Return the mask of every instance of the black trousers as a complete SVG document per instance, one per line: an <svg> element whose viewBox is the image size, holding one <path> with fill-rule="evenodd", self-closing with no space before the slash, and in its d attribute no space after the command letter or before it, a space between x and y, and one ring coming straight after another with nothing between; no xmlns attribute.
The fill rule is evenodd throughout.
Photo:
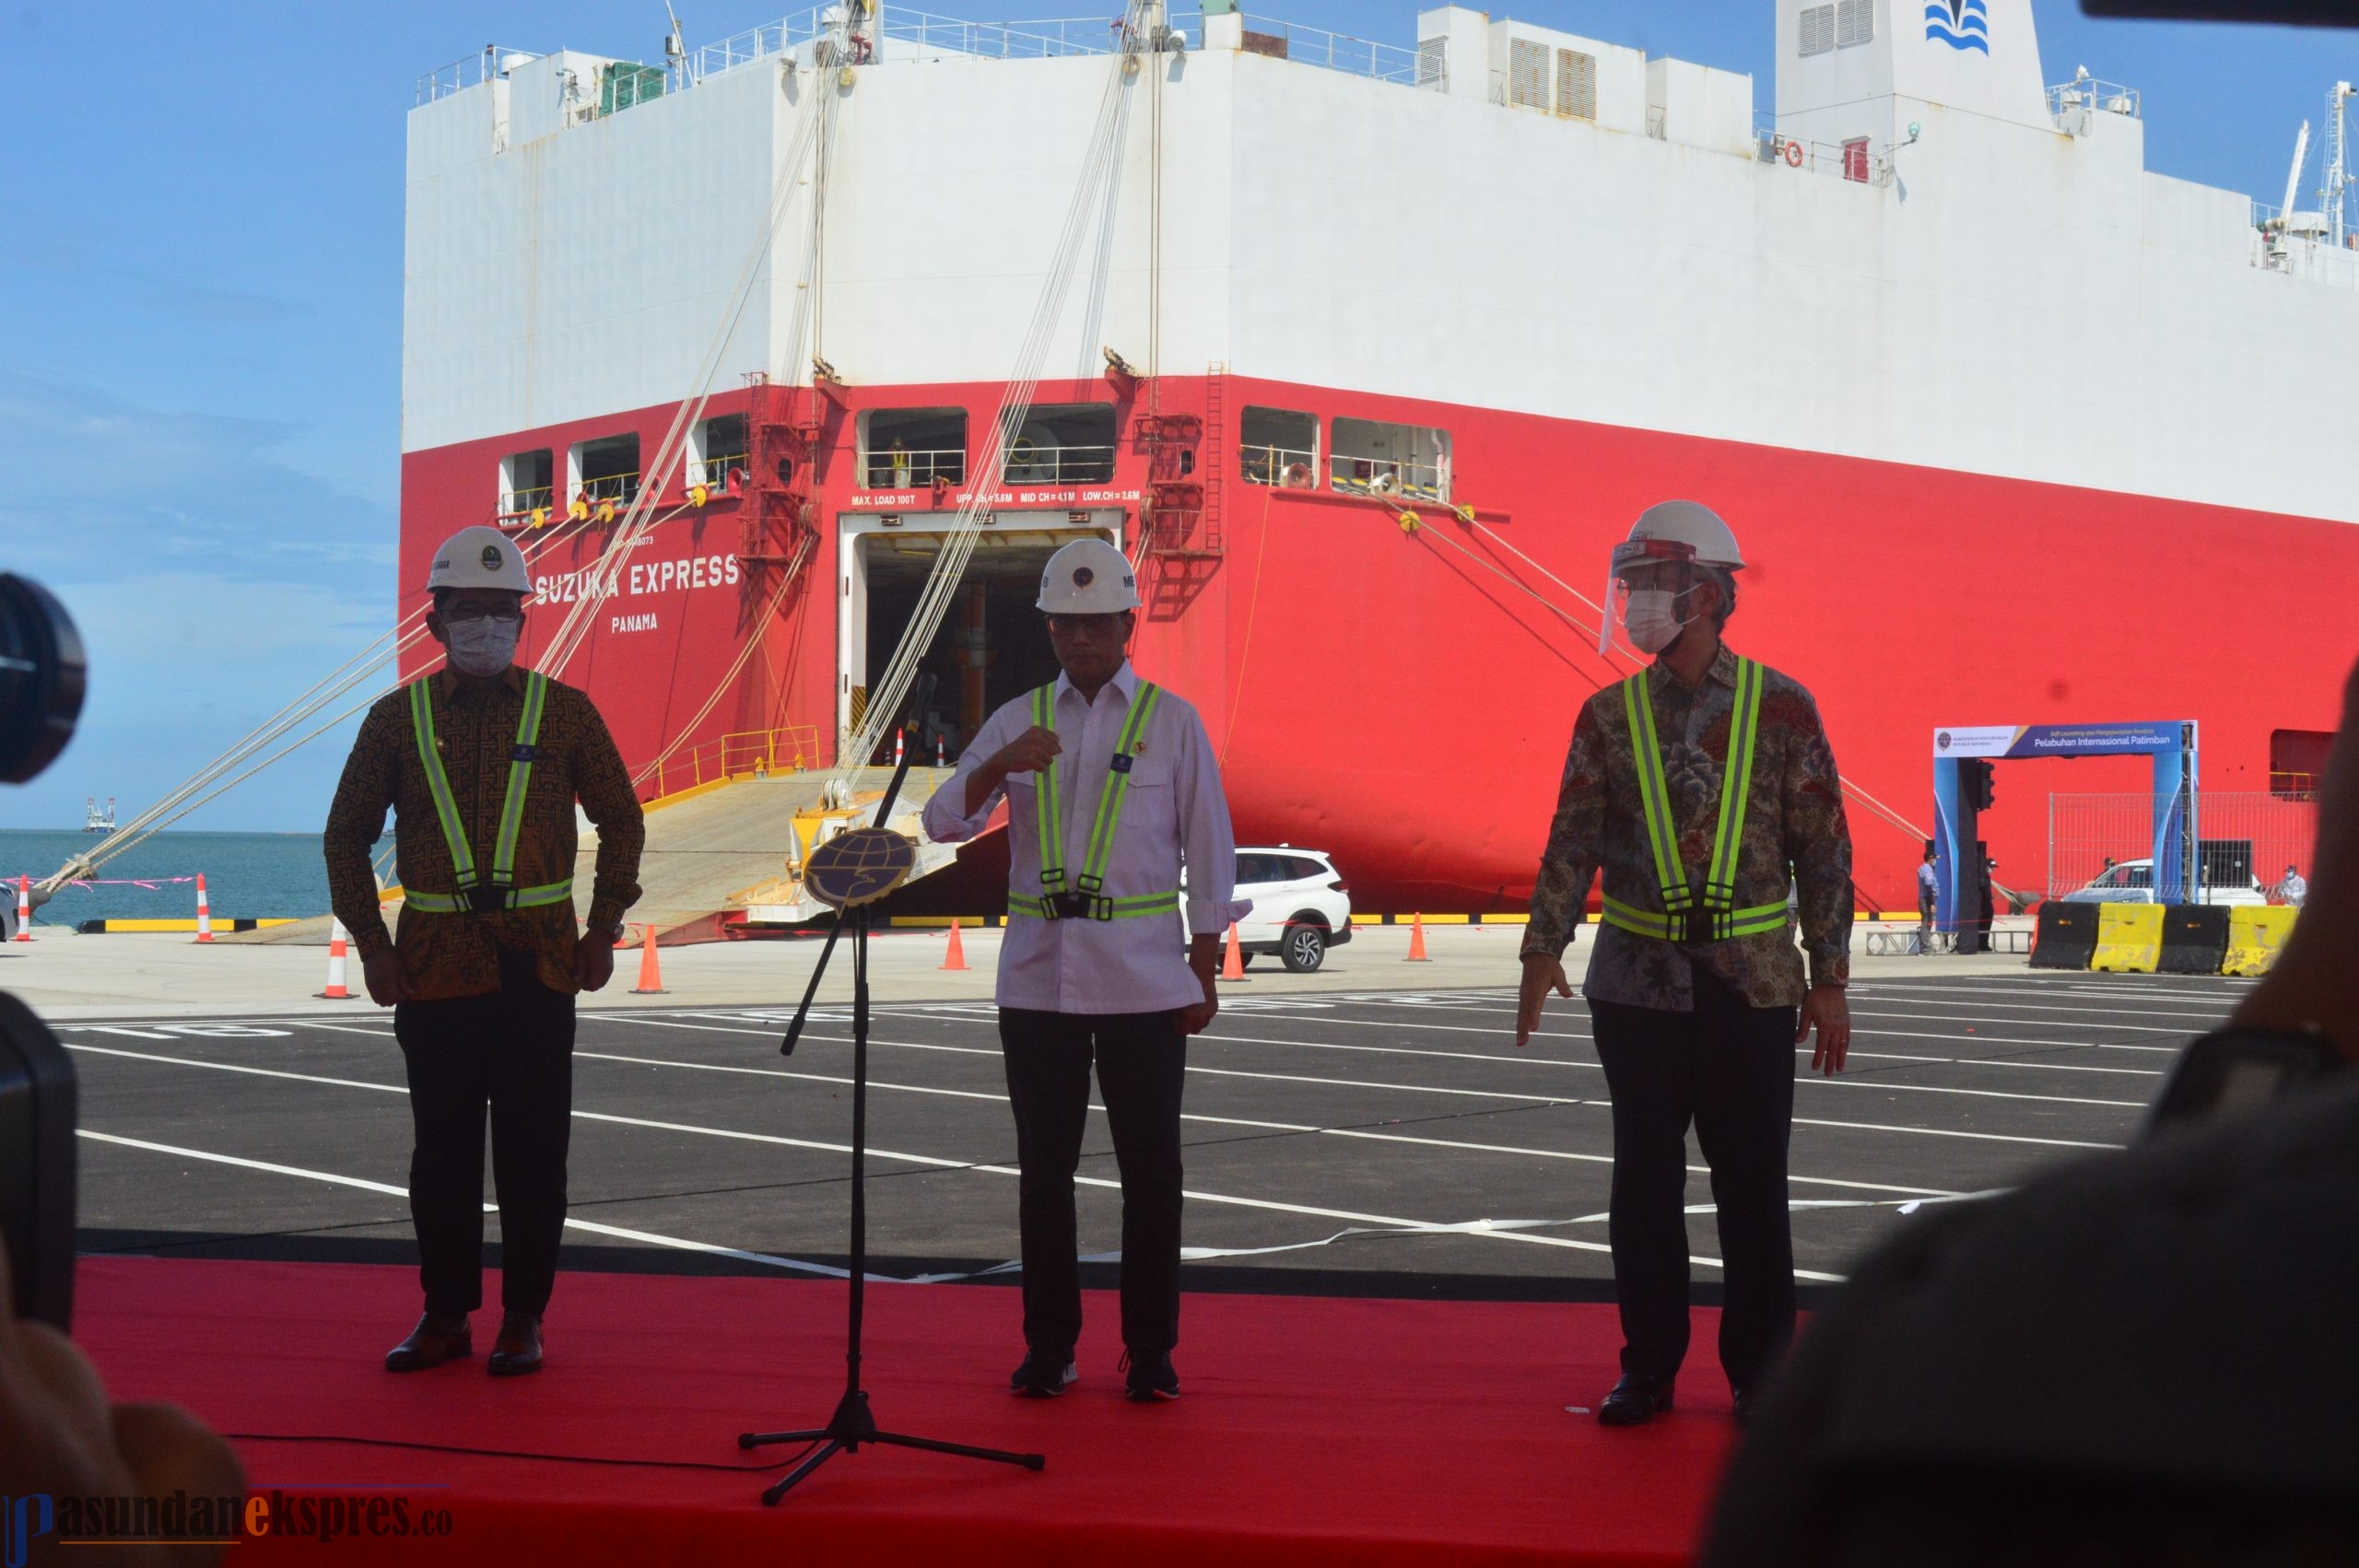
<svg viewBox="0 0 2359 1568"><path fill-rule="evenodd" d="M1116 1153L1122 1195L1121 1298L1122 1341L1134 1355L1166 1354L1177 1345L1182 1173L1179 1126L1187 1046L1173 1012L1089 1015L1003 1008L999 1018L1007 1081L1017 1133L1024 1334L1027 1346L1054 1353L1071 1350L1083 1328L1074 1186L1087 1118L1093 1055Z"/></svg>
<svg viewBox="0 0 2359 1568"><path fill-rule="evenodd" d="M552 1293L565 1213L576 999L544 986L535 976L533 954L502 950L499 991L464 999L399 1002L394 1011L395 1034L406 1064L415 1135L408 1186L427 1310L456 1316L482 1305L483 1175L486 1113L490 1117L494 1176L502 1236L504 1310L540 1316Z"/></svg>
<svg viewBox="0 0 2359 1568"><path fill-rule="evenodd" d="M1624 1337L1622 1370L1664 1379L1677 1374L1689 1340L1685 1134L1691 1120L1709 1171L1726 1282L1718 1352L1732 1387L1750 1387L1771 1370L1792 1335L1796 1311L1787 1182L1798 1009L1754 1007L1697 965L1695 1012L1684 1013L1599 1001L1589 1004L1611 1098L1614 1145L1609 1225Z"/></svg>

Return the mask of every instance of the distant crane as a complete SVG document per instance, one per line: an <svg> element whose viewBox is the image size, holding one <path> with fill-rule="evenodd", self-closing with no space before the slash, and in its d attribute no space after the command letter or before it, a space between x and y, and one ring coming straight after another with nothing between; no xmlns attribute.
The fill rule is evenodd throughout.
<svg viewBox="0 0 2359 1568"><path fill-rule="evenodd" d="M2300 126L2280 211L2281 222L2291 231L2302 170L2306 162L2310 128L2306 119Z"/></svg>

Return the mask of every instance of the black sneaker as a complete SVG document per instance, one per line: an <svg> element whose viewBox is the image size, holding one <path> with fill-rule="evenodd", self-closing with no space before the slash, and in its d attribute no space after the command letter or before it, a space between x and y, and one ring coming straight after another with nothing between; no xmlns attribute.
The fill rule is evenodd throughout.
<svg viewBox="0 0 2359 1568"><path fill-rule="evenodd" d="M1126 1378L1126 1398L1134 1402L1168 1401L1180 1398L1180 1382L1168 1352L1134 1355L1126 1350L1120 1367Z"/></svg>
<svg viewBox="0 0 2359 1568"><path fill-rule="evenodd" d="M1077 1371L1070 1352L1046 1352L1032 1348L1010 1379L1011 1393L1019 1398L1050 1398L1057 1397L1077 1380Z"/></svg>

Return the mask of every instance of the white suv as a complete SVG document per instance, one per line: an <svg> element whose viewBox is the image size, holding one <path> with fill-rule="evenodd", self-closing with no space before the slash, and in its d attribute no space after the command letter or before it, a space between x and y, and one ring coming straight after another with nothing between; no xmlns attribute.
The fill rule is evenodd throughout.
<svg viewBox="0 0 2359 1568"><path fill-rule="evenodd" d="M2150 904L2155 901L2152 859L2136 859L2118 863L2080 888L2063 895L2065 902L2097 903L2115 902ZM2266 904L2269 895L2257 881L2248 875L2243 885L2213 883L2201 889L2201 903L2216 906L2258 905Z"/></svg>
<svg viewBox="0 0 2359 1568"><path fill-rule="evenodd" d="M1276 954L1289 972L1313 973L1321 966L1328 948L1352 941L1351 905L1345 882L1326 853L1282 845L1274 848L1244 848L1237 850L1236 896L1253 901L1253 909L1237 928L1242 955Z"/></svg>

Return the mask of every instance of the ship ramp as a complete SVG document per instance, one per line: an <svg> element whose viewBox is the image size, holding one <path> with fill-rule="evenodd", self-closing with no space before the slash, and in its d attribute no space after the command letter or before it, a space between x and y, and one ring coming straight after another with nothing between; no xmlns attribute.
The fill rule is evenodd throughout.
<svg viewBox="0 0 2359 1568"><path fill-rule="evenodd" d="M798 924L826 916L827 909L810 897L800 874L811 849L848 826L871 823L892 774L888 767L860 769L848 779L848 800L831 805L827 798L833 774L821 771L741 774L660 799L646 807L646 843L640 869L640 897L628 913L629 940L640 941L644 925L654 927L661 945L712 941ZM888 825L918 841L919 850L913 882L955 863L959 847L926 841L918 818L932 793L951 777L951 768L910 767ZM324 945L329 940L329 919L322 916L252 931L221 934L218 941ZM593 883L598 840L595 828L583 820L574 881L576 912L586 916ZM399 899L393 889L387 908L389 921Z"/></svg>

